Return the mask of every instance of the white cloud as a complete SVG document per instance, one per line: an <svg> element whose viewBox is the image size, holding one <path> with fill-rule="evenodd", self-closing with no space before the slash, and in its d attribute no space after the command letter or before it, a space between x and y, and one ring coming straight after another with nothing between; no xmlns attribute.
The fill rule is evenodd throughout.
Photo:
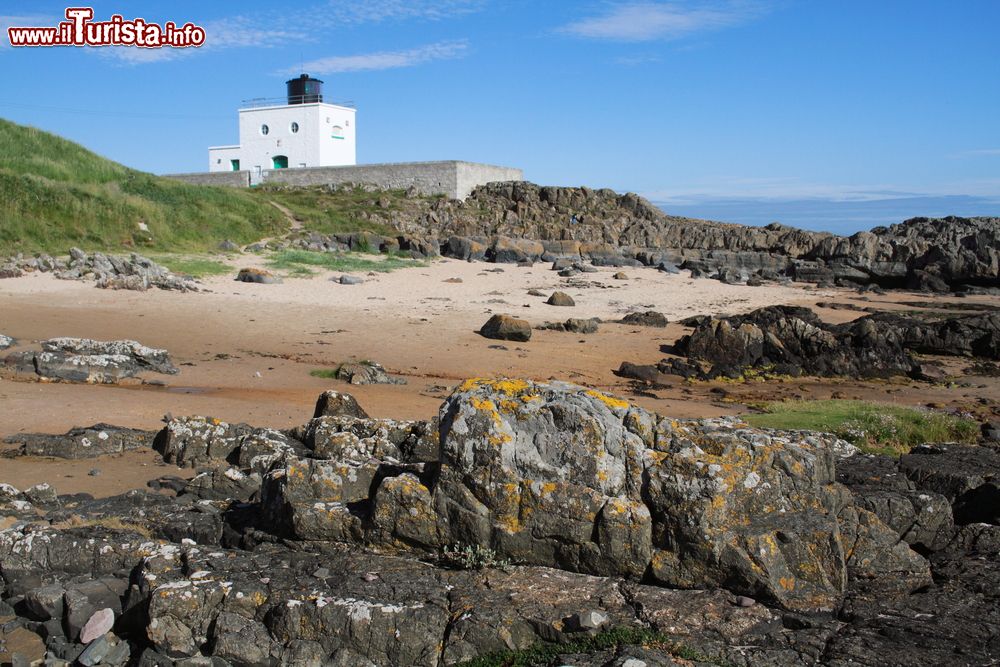
<svg viewBox="0 0 1000 667"><path fill-rule="evenodd" d="M465 40L439 42L412 49L400 51L387 51L345 56L334 56L318 59L304 63L301 67L290 68L283 71L284 74L294 75L304 70L316 75L324 75L336 73L393 69L413 66L437 60L452 59L462 57L469 47Z"/></svg>
<svg viewBox="0 0 1000 667"><path fill-rule="evenodd" d="M731 0L727 2L694 5L688 2L634 2L618 5L602 15L577 20L561 28L562 32L585 38L634 42L677 39L698 33L724 28L748 21L762 13L764 9L763 5L751 1Z"/></svg>

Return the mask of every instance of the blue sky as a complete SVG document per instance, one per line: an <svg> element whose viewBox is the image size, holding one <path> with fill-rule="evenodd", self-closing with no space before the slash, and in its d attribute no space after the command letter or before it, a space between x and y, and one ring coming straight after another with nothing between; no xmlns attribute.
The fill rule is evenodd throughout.
<svg viewBox="0 0 1000 667"><path fill-rule="evenodd" d="M327 98L356 102L360 162L460 159L523 167L527 179L544 184L593 186L640 192L671 212L761 225L773 221L844 233L917 215L1000 214L1000 6L996 0L928 1L868 1L721 0L709 2L545 2L518 0L199 1L147 2L94 2L97 20L116 13L157 22L194 22L207 28L207 44L200 49L167 50L0 47L0 116L62 134L128 166L159 173L206 170L208 146L237 142L236 109L244 98L282 96L285 80L302 69L325 80ZM65 3L4 1L0 7L0 25L50 25L62 18Z"/></svg>

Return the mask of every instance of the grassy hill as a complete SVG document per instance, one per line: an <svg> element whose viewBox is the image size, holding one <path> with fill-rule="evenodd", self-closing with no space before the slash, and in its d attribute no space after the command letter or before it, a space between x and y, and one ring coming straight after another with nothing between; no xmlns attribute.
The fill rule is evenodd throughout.
<svg viewBox="0 0 1000 667"><path fill-rule="evenodd" d="M190 185L140 172L101 157L72 142L46 132L0 119L0 256L19 251L42 251L63 254L74 244L86 250L113 250L192 251L214 248L224 238L244 244L281 231L288 225L281 213L265 199L247 191Z"/></svg>

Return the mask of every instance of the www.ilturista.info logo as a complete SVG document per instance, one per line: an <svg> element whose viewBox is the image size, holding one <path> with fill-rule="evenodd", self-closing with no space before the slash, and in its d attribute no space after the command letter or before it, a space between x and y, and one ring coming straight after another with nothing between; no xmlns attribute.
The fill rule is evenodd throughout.
<svg viewBox="0 0 1000 667"><path fill-rule="evenodd" d="M65 10L66 20L53 27L8 27L8 36L11 46L18 47L58 46L129 46L145 48L156 48L169 47L174 48L199 47L204 44L206 37L205 29L189 22L180 27L171 21L162 25L147 22L141 18L127 20L121 15L112 15L109 21L93 21L94 11L89 7L70 7Z"/></svg>

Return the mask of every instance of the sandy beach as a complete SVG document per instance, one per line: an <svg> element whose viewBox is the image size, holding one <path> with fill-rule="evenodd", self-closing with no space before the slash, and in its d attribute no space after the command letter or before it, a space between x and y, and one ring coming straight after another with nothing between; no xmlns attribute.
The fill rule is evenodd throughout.
<svg viewBox="0 0 1000 667"><path fill-rule="evenodd" d="M286 277L283 285L236 283L229 275L204 279L202 292L96 290L91 282L60 281L45 273L0 281L0 331L18 339L20 348L56 336L138 340L148 346L167 349L181 371L177 376L147 375L147 384L101 386L0 379L0 438L23 432L58 432L99 422L148 429L158 428L164 415L198 414L280 428L297 426L309 418L317 395L330 387L352 392L373 417L428 419L457 382L469 377L500 376L567 380L623 395L641 406L675 417L716 416L744 411L746 402L791 396L827 397L846 388L850 396L920 403L960 400L952 390L907 382L861 383L838 380L803 380L768 386L678 382L660 391L639 391L613 373L623 361L652 364L664 356L661 349L688 330L675 321L694 314L735 314L774 304L809 305L829 301L888 307L915 296L898 293L861 302L855 291L798 284L747 287L638 268L625 270L627 281L612 278L620 269L605 268L563 279L546 264L524 267L441 259L427 265L378 274L356 274L366 281L358 286L330 282L335 273L323 272L309 278ZM62 463L45 472L30 457L4 461L0 481L20 487L50 476L62 492L114 493L137 485L125 471L136 469L142 482L157 475L155 456L115 467L115 473L89 477L84 466ZM509 313L536 325L571 317L604 319L596 335L536 330L528 344L489 340L476 333L492 313ZM362 359L374 360L408 381L405 385L348 386L339 381L310 376L310 371ZM612 323L634 310L661 311L672 322L665 330ZM576 307L552 307L529 289L548 294L559 288L574 298ZM824 318L839 322L861 315L855 311L817 309Z"/></svg>

